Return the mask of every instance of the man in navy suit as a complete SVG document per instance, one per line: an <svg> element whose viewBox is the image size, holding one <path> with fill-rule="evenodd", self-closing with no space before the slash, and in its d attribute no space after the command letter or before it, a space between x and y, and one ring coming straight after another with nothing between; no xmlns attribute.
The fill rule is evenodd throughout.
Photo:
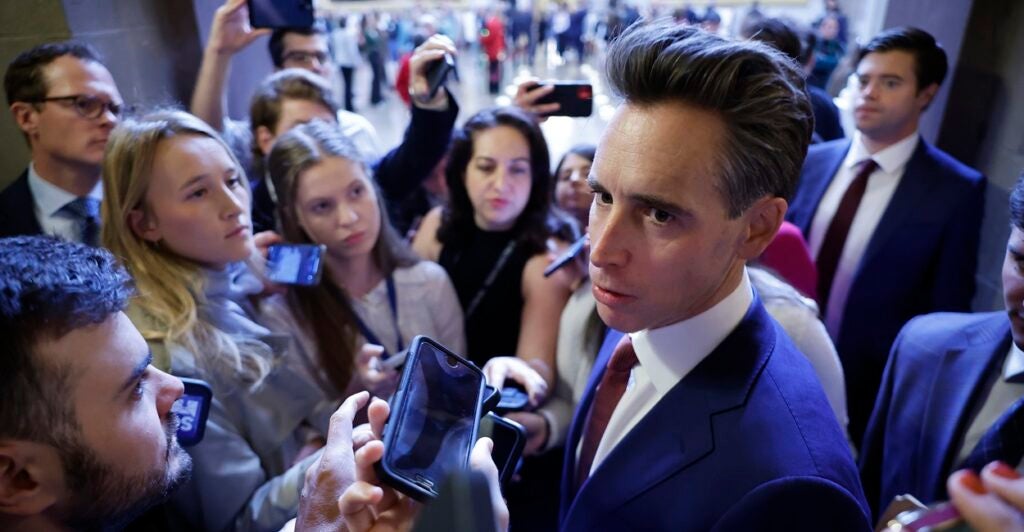
<svg viewBox="0 0 1024 532"><path fill-rule="evenodd" d="M984 199L985 177L919 138L918 120L932 100L946 74L946 55L930 34L915 28L894 28L877 35L859 53L856 73L860 86L854 112L857 131L852 141L835 141L811 147L802 171L799 186L787 218L804 232L817 263L819 304L844 366L849 412L849 430L854 442L859 443L872 408L889 349L900 328L913 316L938 311L968 311L974 291L974 277Z"/></svg>
<svg viewBox="0 0 1024 532"><path fill-rule="evenodd" d="M69 240L97 244L99 231L99 206L102 195L101 165L108 136L119 118L123 101L112 76L91 47L79 43L63 42L40 45L17 56L8 67L4 79L4 89L14 119L29 144L32 159L27 169L0 194L0 237L24 234L52 234Z"/></svg>
<svg viewBox="0 0 1024 532"><path fill-rule="evenodd" d="M810 365L766 312L748 280L745 263L759 256L781 225L814 126L802 76L793 63L761 43L728 41L692 28L656 23L628 30L610 47L606 66L611 85L624 99L601 141L589 180L594 196L590 221L590 274L599 315L614 331L607 337L569 432L562 484L561 530L869 530L868 511L848 446Z"/></svg>
<svg viewBox="0 0 1024 532"><path fill-rule="evenodd" d="M876 511L882 511L895 495L910 493L926 503L946 499L946 479L953 470L966 466L965 461L996 420L1024 395L1024 274L1024 178L1022 174L1011 195L1010 208L1012 228L1002 271L1005 311L970 314L936 313L912 319L901 331L891 352L876 406L868 426L861 462L862 477L870 503ZM1018 457L1009 467L1018 468Z"/></svg>

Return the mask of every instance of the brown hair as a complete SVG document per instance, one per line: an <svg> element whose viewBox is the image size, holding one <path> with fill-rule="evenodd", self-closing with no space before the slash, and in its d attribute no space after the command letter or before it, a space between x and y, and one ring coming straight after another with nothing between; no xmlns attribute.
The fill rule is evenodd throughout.
<svg viewBox="0 0 1024 532"><path fill-rule="evenodd" d="M299 178L303 173L327 157L338 157L357 163L366 174L370 185L376 188L376 184L353 142L341 132L337 126L317 119L309 123L297 126L281 136L275 143L268 157L268 171L279 196L277 211L281 224L283 236L288 242L313 243L299 224L295 209L295 204ZM328 273L320 285L309 287L294 287L289 291L288 300L291 309L304 323L317 342L319 361L334 386L341 392L345 390L352 376L358 331L355 325L355 313L350 304L344 288L334 285ZM376 265L386 277L398 267L411 266L419 260L409 249L390 223L386 212L382 194L377 189L377 202L380 219L380 232L371 252Z"/></svg>
<svg viewBox="0 0 1024 532"><path fill-rule="evenodd" d="M611 87L630 104L648 106L671 102L680 102L716 113L724 122L726 131L723 148L717 156L720 173L718 185L731 217L738 217L759 198L770 195L788 199L794 192L813 131L813 117L802 74L794 62L775 49L758 42L727 40L694 28L659 22L648 25L633 25L611 45L606 62L606 71Z"/></svg>
<svg viewBox="0 0 1024 532"><path fill-rule="evenodd" d="M469 233L465 230L473 224L474 211L465 183L466 171L473 156L475 139L478 133L502 126L511 127L524 137L529 147L531 176L532 183L529 197L513 228L519 241L533 254L544 250L546 240L557 225L551 214L551 178L549 150L541 129L533 118L517 107L500 107L482 110L468 119L464 125L453 134L446 171L446 181L449 191L449 200L443 211L442 222L437 234L439 241L446 245L454 243Z"/></svg>
<svg viewBox="0 0 1024 532"><path fill-rule="evenodd" d="M320 104L336 115L339 107L333 98L331 89L322 78L303 69L292 68L275 73L262 82L252 97L250 108L250 124L252 135L253 171L255 180L262 179L265 171L265 157L269 155L262 152L257 141L257 129L262 126L274 132L281 118L282 102L287 99L308 101Z"/></svg>

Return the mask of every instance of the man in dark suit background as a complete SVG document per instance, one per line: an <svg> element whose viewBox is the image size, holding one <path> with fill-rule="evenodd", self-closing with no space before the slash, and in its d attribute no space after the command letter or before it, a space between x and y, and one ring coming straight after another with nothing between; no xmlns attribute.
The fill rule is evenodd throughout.
<svg viewBox="0 0 1024 532"><path fill-rule="evenodd" d="M811 31L797 26L786 19L760 16L751 18L744 23L740 31L741 37L767 43L785 54L804 67L805 74L809 72L814 60L815 34ZM806 86L811 104L815 122L815 134L811 143L840 139L844 137L838 110L829 94L821 88L809 84Z"/></svg>
<svg viewBox="0 0 1024 532"><path fill-rule="evenodd" d="M0 194L0 236L44 233L94 245L98 242L99 220L99 204L102 197L101 166L108 135L118 121L123 101L112 76L100 61L97 52L87 45L69 42L40 45L17 56L8 67L4 79L4 89L14 119L29 144L32 160L23 174Z"/></svg>
<svg viewBox="0 0 1024 532"><path fill-rule="evenodd" d="M947 70L945 53L930 34L915 28L894 28L877 35L860 52L856 71L860 86L853 115L858 129L852 141L834 141L810 147L788 219L804 231L817 264L819 304L844 366L850 419L849 430L854 442L859 442L873 405L889 349L900 328L913 316L942 310L965 311L970 309L984 199L985 177L919 138L918 121L938 90Z"/></svg>
<svg viewBox="0 0 1024 532"><path fill-rule="evenodd" d="M812 369L763 307L747 279L746 262L759 256L781 225L814 126L802 76L795 64L762 43L727 41L692 28L656 23L627 30L611 47L605 64L611 85L624 99L600 143L589 180L594 196L590 221L590 273L599 316L614 330L606 339L568 435L562 483L561 530L869 530L868 511L849 449Z"/></svg>
<svg viewBox="0 0 1024 532"><path fill-rule="evenodd" d="M1024 417L1024 406L1017 403L1024 395L1024 270L1024 178L1022 174L1010 196L1010 215L1012 227L1002 271L1005 311L970 314L937 313L919 317L909 322L900 333L891 352L876 406L869 423L861 459L861 471L869 501L876 511L882 511L895 495L911 493L926 503L946 499L946 479L953 470L965 467L976 469L995 459L1006 461L1011 471L1019 466L1024 448L1024 431L1004 430L1000 420ZM1009 453L982 454L979 443L987 434L1004 434Z"/></svg>

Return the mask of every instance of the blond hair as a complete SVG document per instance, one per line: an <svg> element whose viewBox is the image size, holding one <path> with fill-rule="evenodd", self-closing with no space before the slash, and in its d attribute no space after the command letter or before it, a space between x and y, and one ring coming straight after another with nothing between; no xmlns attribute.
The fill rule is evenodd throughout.
<svg viewBox="0 0 1024 532"><path fill-rule="evenodd" d="M206 302L201 266L159 244L141 238L130 228L129 217L136 208L148 215L146 196L158 147L162 141L181 135L206 136L218 142L231 158L244 184L248 188L243 170L228 146L208 125L193 115L177 110L158 110L137 118L126 119L112 131L106 149L103 166L104 200L102 204L102 244L121 260L135 279L139 296L133 302L152 323L137 324L146 339L180 345L193 354L199 366L213 376L227 376L229 381L240 381L248 385L258 384L269 370L269 348L258 340L233 336L200 318L198 311Z"/></svg>

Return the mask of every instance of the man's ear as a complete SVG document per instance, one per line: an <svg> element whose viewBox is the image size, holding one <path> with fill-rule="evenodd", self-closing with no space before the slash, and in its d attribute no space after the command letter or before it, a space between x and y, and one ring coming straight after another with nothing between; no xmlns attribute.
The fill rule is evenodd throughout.
<svg viewBox="0 0 1024 532"><path fill-rule="evenodd" d="M928 108L932 102L940 87L937 83L933 83L918 92L916 98L922 112Z"/></svg>
<svg viewBox="0 0 1024 532"><path fill-rule="evenodd" d="M756 201L742 216L746 219L747 228L745 237L740 246L740 256L748 261L756 259L773 240L783 221L788 207L786 200L780 197L764 197Z"/></svg>
<svg viewBox="0 0 1024 532"><path fill-rule="evenodd" d="M25 102L15 102L9 106L13 119L22 132L31 138L36 134L38 126L38 111L33 104Z"/></svg>
<svg viewBox="0 0 1024 532"><path fill-rule="evenodd" d="M264 157L268 156L276 137L272 131L265 126L258 126L256 130L256 143Z"/></svg>
<svg viewBox="0 0 1024 532"><path fill-rule="evenodd" d="M27 516L40 514L57 503L64 488L63 468L57 451L52 446L22 441L0 441L0 514Z"/></svg>
<svg viewBox="0 0 1024 532"><path fill-rule="evenodd" d="M152 216L146 213L141 208L131 209L128 215L128 225L131 231L138 237L151 242L158 242L162 237L157 224Z"/></svg>

